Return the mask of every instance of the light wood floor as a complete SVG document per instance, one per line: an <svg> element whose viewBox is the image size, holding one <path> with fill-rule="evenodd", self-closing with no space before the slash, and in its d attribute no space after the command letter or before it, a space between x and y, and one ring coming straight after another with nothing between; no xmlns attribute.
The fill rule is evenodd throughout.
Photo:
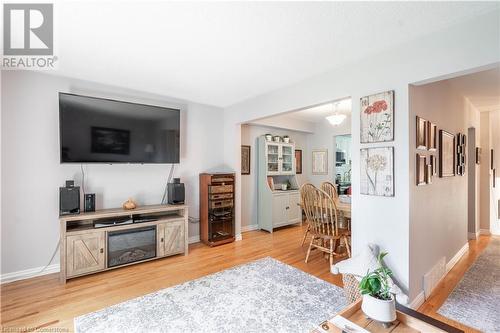
<svg viewBox="0 0 500 333"><path fill-rule="evenodd" d="M198 243L190 246L189 256L177 256L158 260L71 280L65 285L59 283L57 274L53 274L7 284L1 286L1 320L2 326L30 331L34 328L61 328L67 331L73 331L73 318L126 300L194 279L266 256L270 256L334 284L341 286L341 277L330 274L328 262L318 253L312 253L308 264L304 263L306 247L299 247L305 227L287 227L270 234L262 231L255 231L244 233L242 241L229 244L214 248L210 248ZM470 250L443 281L434 295L421 307L421 311L436 317L435 311L444 300L465 271L489 242L489 238L483 237L477 242L472 242Z"/></svg>

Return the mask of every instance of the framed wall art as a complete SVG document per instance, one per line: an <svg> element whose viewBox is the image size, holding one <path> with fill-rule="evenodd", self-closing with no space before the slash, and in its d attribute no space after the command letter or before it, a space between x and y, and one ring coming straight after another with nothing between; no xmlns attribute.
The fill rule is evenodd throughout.
<svg viewBox="0 0 500 333"><path fill-rule="evenodd" d="M426 178L427 167L426 160L426 156L417 153L416 156L416 177L415 175L416 181L416 185L419 186L424 185L427 183Z"/></svg>
<svg viewBox="0 0 500 333"><path fill-rule="evenodd" d="M241 148L241 174L244 175L248 175L250 174L251 162L251 146L247 145L242 145Z"/></svg>
<svg viewBox="0 0 500 333"><path fill-rule="evenodd" d="M450 177L455 176L455 158L456 154L455 135L448 132L444 130L439 130L439 177Z"/></svg>
<svg viewBox="0 0 500 333"><path fill-rule="evenodd" d="M360 98L360 135L361 143L384 142L394 140L394 91L388 91Z"/></svg>
<svg viewBox="0 0 500 333"><path fill-rule="evenodd" d="M296 174L302 174L302 150L295 149L295 156L296 170Z"/></svg>
<svg viewBox="0 0 500 333"><path fill-rule="evenodd" d="M321 150L313 150L312 153L312 174L317 175L324 175L328 174L328 151L327 149L323 149Z"/></svg>
<svg viewBox="0 0 500 333"><path fill-rule="evenodd" d="M457 143L456 170L457 175L461 176L465 175L466 155L466 135L459 132L456 136Z"/></svg>
<svg viewBox="0 0 500 333"><path fill-rule="evenodd" d="M435 156L433 155L431 155L430 158L430 163L431 167L432 175L433 176L437 175L437 161Z"/></svg>
<svg viewBox="0 0 500 333"><path fill-rule="evenodd" d="M377 147L375 148L366 148L360 150L361 175L360 184L361 194L380 196L394 196L394 147Z"/></svg>
<svg viewBox="0 0 500 333"><path fill-rule="evenodd" d="M416 116L416 148L422 150L427 150L428 146L428 129L427 120L424 119L418 116Z"/></svg>
<svg viewBox="0 0 500 333"><path fill-rule="evenodd" d="M476 147L475 152L475 160L476 164L480 164L481 162L481 154L482 152L480 147Z"/></svg>
<svg viewBox="0 0 500 333"><path fill-rule="evenodd" d="M427 135L428 139L427 140L428 146L427 146L429 151L436 151L438 146L438 140L437 125L433 124L432 122L428 121L427 124Z"/></svg>

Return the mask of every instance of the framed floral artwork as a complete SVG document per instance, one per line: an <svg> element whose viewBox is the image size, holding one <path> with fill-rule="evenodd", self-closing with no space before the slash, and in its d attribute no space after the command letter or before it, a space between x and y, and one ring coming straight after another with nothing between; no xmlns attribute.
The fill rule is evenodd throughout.
<svg viewBox="0 0 500 333"><path fill-rule="evenodd" d="M394 140L394 91L387 91L385 92L363 97L360 100L360 109L361 143L381 142L392 141Z"/></svg>
<svg viewBox="0 0 500 333"><path fill-rule="evenodd" d="M380 196L394 196L394 147L377 147L375 148L366 148L360 150L361 158L361 173L360 184L361 194Z"/></svg>

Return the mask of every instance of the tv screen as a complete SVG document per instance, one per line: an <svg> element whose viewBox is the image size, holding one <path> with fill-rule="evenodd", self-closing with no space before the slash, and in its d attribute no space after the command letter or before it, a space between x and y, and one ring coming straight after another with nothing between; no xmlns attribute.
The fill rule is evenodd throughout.
<svg viewBox="0 0 500 333"><path fill-rule="evenodd" d="M180 110L154 106L63 93L59 93L60 129L60 157L61 163L179 163Z"/></svg>

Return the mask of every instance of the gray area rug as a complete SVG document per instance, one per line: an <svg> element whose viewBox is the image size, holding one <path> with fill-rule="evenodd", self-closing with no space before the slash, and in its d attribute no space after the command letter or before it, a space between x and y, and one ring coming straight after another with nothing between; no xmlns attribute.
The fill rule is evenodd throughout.
<svg viewBox="0 0 500 333"><path fill-rule="evenodd" d="M500 315L498 312L500 309L500 238L492 238L491 242L470 268L442 306L438 312L442 315L484 332L500 332Z"/></svg>
<svg viewBox="0 0 500 333"><path fill-rule="evenodd" d="M118 304L99 311L75 318L75 331L80 332L197 332L309 332L314 326L331 317L347 305L342 289L334 285L268 257L229 269Z"/></svg>

